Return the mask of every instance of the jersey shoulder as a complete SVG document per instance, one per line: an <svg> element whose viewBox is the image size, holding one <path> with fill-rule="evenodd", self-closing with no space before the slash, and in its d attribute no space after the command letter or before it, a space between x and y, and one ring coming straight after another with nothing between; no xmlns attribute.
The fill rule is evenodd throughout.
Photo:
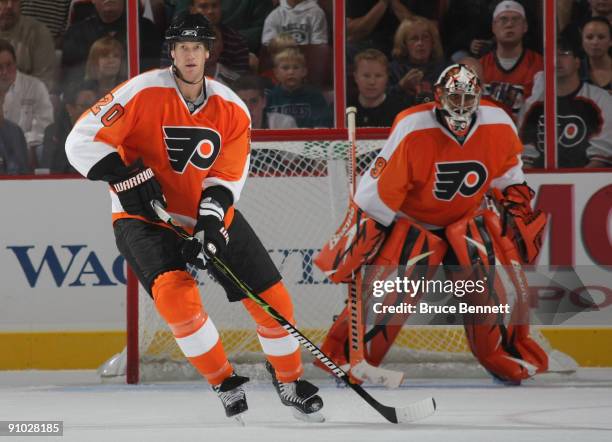
<svg viewBox="0 0 612 442"><path fill-rule="evenodd" d="M495 103L486 99L482 99L478 111L477 117L481 126L486 125L497 125L506 126L512 130L516 135L517 130L513 121L504 109Z"/></svg>
<svg viewBox="0 0 612 442"><path fill-rule="evenodd" d="M206 77L206 96L210 99L215 97L221 100L229 106L236 106L242 110L250 122L250 114L246 105L234 91L227 86L211 78Z"/></svg>

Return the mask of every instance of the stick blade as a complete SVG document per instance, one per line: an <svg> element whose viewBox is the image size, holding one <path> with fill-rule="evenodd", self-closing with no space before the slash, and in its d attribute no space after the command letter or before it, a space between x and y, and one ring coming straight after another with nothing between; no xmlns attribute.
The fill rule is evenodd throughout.
<svg viewBox="0 0 612 442"><path fill-rule="evenodd" d="M412 404L407 407L395 409L397 421L397 423L410 423L418 421L433 415L436 409L436 403L434 398L427 398Z"/></svg>

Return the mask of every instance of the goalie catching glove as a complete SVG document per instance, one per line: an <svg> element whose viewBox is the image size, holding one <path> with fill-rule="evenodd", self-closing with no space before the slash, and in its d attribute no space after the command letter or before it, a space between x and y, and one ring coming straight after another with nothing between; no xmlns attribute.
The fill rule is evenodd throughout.
<svg viewBox="0 0 612 442"><path fill-rule="evenodd" d="M501 213L502 223L502 235L510 237L516 245L523 262L528 264L534 262L539 252L542 245L542 236L547 220L545 213L540 210L533 211L530 204L535 192L525 183L523 184L517 184L506 187L503 192L495 188L492 191L493 197Z"/></svg>
<svg viewBox="0 0 612 442"><path fill-rule="evenodd" d="M186 262L193 264L201 269L205 268L207 259L216 255L223 255L229 242L229 235L224 224L225 210L220 202L211 197L203 195L199 208L199 215L194 230L193 238L184 242L181 248L181 253Z"/></svg>
<svg viewBox="0 0 612 442"><path fill-rule="evenodd" d="M157 200L166 208L166 202L160 185L156 178L152 169L144 165L142 159L138 159L130 165L117 168L114 172L114 177L109 182L118 197L123 208L128 214L142 216L153 221L160 221L151 205L152 200Z"/></svg>
<svg viewBox="0 0 612 442"><path fill-rule="evenodd" d="M314 260L314 262L333 283L346 283L354 280L355 275L362 265L367 265L374 259L386 237L387 228L370 217L351 201L344 221L338 230L326 244Z"/></svg>

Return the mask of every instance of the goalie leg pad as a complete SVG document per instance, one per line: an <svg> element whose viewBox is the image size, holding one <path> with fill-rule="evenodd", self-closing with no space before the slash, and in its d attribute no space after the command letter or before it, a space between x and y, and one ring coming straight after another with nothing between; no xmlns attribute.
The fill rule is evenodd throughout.
<svg viewBox="0 0 612 442"><path fill-rule="evenodd" d="M382 279L386 278L391 270L400 265L400 277L412 275L416 266L427 266L433 269L440 264L447 248L446 243L440 238L418 225L406 219L400 219L394 225L380 252L371 264L380 272L374 275L366 273L365 278L365 288L372 285L367 283L370 278ZM393 315L393 325L387 324L391 317L379 315L378 322L365 335L365 360L372 365L378 366L394 342L408 316L404 315L401 319ZM340 366L348 362L349 328L349 315L346 307L338 317L330 329L322 346L322 350L327 354ZM385 305L390 305L405 300L403 296L394 296L390 294L383 299ZM325 369L323 365L315 361L315 365ZM414 303L419 299L415 296Z"/></svg>
<svg viewBox="0 0 612 442"><path fill-rule="evenodd" d="M489 210L482 210L470 217L466 217L447 227L446 234L461 267L460 271L452 273L455 279L465 279L471 276L482 280L487 271L486 292L468 295L464 300L474 305L490 305L509 304L512 310L509 317L504 318L496 315L464 315L464 326L471 351L483 366L496 377L504 380L519 381L546 369L546 355L528 335L528 326L515 324L524 324L527 316L528 301L524 276L520 270L518 253L512 242L506 237L501 235L502 230L499 219L495 213ZM510 284L504 282L499 273L508 270ZM494 264L505 265L505 269L495 269Z"/></svg>
<svg viewBox="0 0 612 442"><path fill-rule="evenodd" d="M174 336L179 347L193 366L204 376L211 385L219 384L232 373L233 369L227 358L220 339L218 331L202 306L197 285L191 276L184 271L170 271L162 274L156 278L153 284L152 292L156 307L161 316L166 320Z"/></svg>
<svg viewBox="0 0 612 442"><path fill-rule="evenodd" d="M370 263L379 250L386 236L386 228L378 223L359 208L355 203L351 201L345 219L340 227L330 240L326 243L319 254L315 257L314 262L333 283L351 282L361 266Z"/></svg>

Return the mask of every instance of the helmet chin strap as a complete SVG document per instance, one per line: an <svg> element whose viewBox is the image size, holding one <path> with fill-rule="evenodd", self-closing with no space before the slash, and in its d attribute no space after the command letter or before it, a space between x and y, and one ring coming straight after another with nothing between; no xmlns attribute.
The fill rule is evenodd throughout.
<svg viewBox="0 0 612 442"><path fill-rule="evenodd" d="M180 71L173 62L172 65L172 69L175 76L180 80L185 83L192 85L197 85L203 82L203 81L205 77L205 73L200 80L193 82L186 80L182 75Z"/></svg>

